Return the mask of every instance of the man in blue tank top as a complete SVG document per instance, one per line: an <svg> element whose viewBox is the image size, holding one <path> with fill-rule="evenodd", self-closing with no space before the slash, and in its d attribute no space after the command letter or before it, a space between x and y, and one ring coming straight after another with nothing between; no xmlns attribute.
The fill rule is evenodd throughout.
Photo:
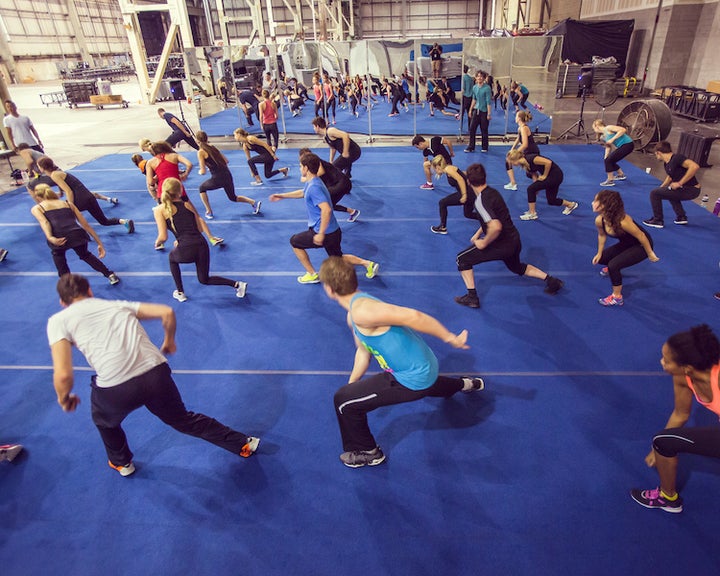
<svg viewBox="0 0 720 576"><path fill-rule="evenodd" d="M464 330L458 334L451 332L436 319L417 310L389 304L358 290L357 277L353 266L342 258L330 257L323 262L319 276L327 295L347 310L347 322L353 333L357 347L354 364L348 383L335 393L334 400L344 451L339 458L348 467L374 466L383 463L385 456L368 428L367 413L379 407L418 400L428 396L448 398L459 391L471 392L484 389L483 379L475 377L452 378L439 375L437 358L418 333L425 333L436 337L455 348L468 349L467 341L468 331ZM372 357L376 359L384 372L364 378Z"/></svg>

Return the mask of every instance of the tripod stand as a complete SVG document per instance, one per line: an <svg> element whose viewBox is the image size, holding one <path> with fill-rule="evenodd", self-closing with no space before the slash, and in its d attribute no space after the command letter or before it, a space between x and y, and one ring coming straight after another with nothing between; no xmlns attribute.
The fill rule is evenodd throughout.
<svg viewBox="0 0 720 576"><path fill-rule="evenodd" d="M582 90L580 114L579 119L563 132L559 135L558 139L564 138L566 139L571 136L578 137L584 135L587 144L590 141L585 127L583 118L584 108L587 96L588 88L583 87ZM572 132L577 128L577 133L572 135Z"/></svg>

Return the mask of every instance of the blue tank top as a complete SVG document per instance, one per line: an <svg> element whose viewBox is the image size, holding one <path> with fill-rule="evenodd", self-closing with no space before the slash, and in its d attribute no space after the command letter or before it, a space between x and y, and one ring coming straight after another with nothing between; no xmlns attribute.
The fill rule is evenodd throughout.
<svg viewBox="0 0 720 576"><path fill-rule="evenodd" d="M633 143L633 139L626 134L624 134L618 138L612 143L618 148L629 143ZM606 142L614 136L614 133L604 129L603 137Z"/></svg>
<svg viewBox="0 0 720 576"><path fill-rule="evenodd" d="M422 338L414 331L408 328L400 326L391 326L387 332L376 336L368 336L361 333L357 328L352 318L352 307L355 300L362 297L378 301L380 300L366 293L358 293L350 300L350 318L354 333L365 349L373 355L383 370L390 373L401 384L407 388L414 390L423 390L432 386L438 378L439 371L437 358Z"/></svg>

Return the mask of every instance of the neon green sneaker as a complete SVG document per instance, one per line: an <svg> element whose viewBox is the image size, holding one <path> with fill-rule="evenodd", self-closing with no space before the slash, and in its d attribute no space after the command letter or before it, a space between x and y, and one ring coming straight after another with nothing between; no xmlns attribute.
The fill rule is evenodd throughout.
<svg viewBox="0 0 720 576"><path fill-rule="evenodd" d="M374 278L377 274L379 269L379 264L374 262L371 263L371 264L367 266L366 278L370 279Z"/></svg>
<svg viewBox="0 0 720 576"><path fill-rule="evenodd" d="M319 278L317 273L312 273L306 272L303 276L299 276L297 279L298 282L302 284L315 284L320 282Z"/></svg>

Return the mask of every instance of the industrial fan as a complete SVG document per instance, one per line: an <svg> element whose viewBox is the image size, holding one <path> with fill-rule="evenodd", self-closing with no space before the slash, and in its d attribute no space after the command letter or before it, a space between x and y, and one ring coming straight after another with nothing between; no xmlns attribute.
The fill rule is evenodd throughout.
<svg viewBox="0 0 720 576"><path fill-rule="evenodd" d="M672 125L672 115L668 106L660 100L644 100L632 102L621 111L618 117L617 124L625 128L629 136L633 139L636 151L645 149L649 144L663 140L669 135Z"/></svg>

